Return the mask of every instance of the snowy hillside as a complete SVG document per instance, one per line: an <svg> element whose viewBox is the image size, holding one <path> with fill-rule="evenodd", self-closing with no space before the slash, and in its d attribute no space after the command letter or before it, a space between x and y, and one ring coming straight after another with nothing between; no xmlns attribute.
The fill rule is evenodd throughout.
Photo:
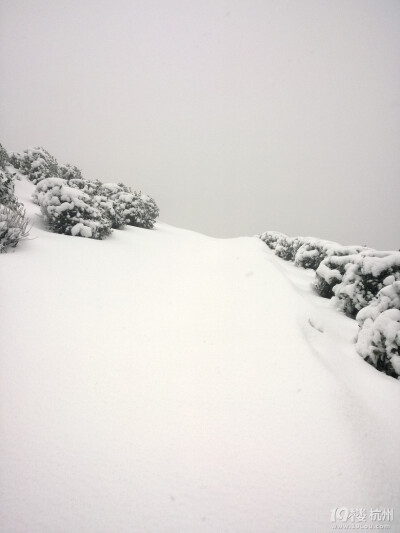
<svg viewBox="0 0 400 533"><path fill-rule="evenodd" d="M14 252L1 256L1 356L0 525L1 533L303 533L332 531L331 510L343 507L360 510L395 509L390 531L400 531L399 382L373 369L355 352L354 341L358 325L310 290L311 273L282 261L257 238L219 240L158 223L153 231L129 227L102 241L53 234L42 227L39 208L29 201L35 186L23 180L15 187L32 220L31 240L22 242Z"/></svg>

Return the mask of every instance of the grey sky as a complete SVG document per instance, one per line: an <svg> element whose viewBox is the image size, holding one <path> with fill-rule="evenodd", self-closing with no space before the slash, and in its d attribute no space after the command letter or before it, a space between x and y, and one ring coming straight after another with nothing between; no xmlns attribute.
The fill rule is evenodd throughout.
<svg viewBox="0 0 400 533"><path fill-rule="evenodd" d="M11 151L42 144L62 162L77 164L87 177L111 181L123 181L153 196L161 207L161 220L216 236L250 235L272 228L294 235L304 234L384 248L399 248L400 138L400 2L396 0L141 0L62 0L0 0L0 70L1 122L0 141Z"/></svg>

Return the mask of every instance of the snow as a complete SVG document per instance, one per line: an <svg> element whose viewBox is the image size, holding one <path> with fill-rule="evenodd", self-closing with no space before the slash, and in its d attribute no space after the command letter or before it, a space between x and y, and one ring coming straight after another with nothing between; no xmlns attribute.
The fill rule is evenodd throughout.
<svg viewBox="0 0 400 533"><path fill-rule="evenodd" d="M340 280L342 277L339 271L340 270L329 268L326 263L326 260L323 260L316 271L316 273L328 283L332 283L333 280Z"/></svg>
<svg viewBox="0 0 400 533"><path fill-rule="evenodd" d="M34 169L39 168L44 165L45 165L46 162L45 159L39 157L38 159L34 160L31 164L31 168Z"/></svg>
<svg viewBox="0 0 400 533"><path fill-rule="evenodd" d="M394 369L397 374L400 375L400 357L399 355L395 355L391 358L391 362Z"/></svg>
<svg viewBox="0 0 400 533"><path fill-rule="evenodd" d="M0 396L2 435L0 445L1 487L0 530L4 533L201 533L330 532L332 508L395 508L391 531L399 531L400 456L398 452L400 391L399 382L366 364L354 349L358 323L335 310L329 301L314 294L310 286L314 272L302 270L276 257L258 238L219 240L158 223L153 231L128 226L102 242L46 232L37 206L30 202L33 186L24 180L15 186L33 221L32 240L22 242L15 252L1 256L2 296L2 346Z"/></svg>
<svg viewBox="0 0 400 533"><path fill-rule="evenodd" d="M71 230L71 234L72 236L76 236L80 235L80 236L89 238L92 236L92 232L91 228L87 226L80 222L73 226Z"/></svg>
<svg viewBox="0 0 400 533"><path fill-rule="evenodd" d="M120 191L121 189L121 187L116 183L104 183L102 187L107 190L115 193Z"/></svg>
<svg viewBox="0 0 400 533"><path fill-rule="evenodd" d="M400 268L400 252L390 252L380 252L379 257L376 253L372 256L366 256L363 262L363 268L365 273L371 273L374 277L378 277L382 272L391 268Z"/></svg>
<svg viewBox="0 0 400 533"><path fill-rule="evenodd" d="M394 354L398 353L400 342L400 310L396 309L387 309L377 316L375 320L367 319L364 323L358 337L357 346L357 350L364 358L368 358L376 365L377 357L374 352L374 346L378 348L380 352L387 354L387 358L391 361ZM398 360L395 354L395 362ZM395 369L399 376L400 373ZM371 345L372 341L375 345Z"/></svg>
<svg viewBox="0 0 400 533"><path fill-rule="evenodd" d="M357 315L357 321L362 325L368 318L375 320L379 314L388 309L393 308L400 309L400 281L395 281L380 290L375 299L366 307L360 310ZM394 279L394 275L389 277Z"/></svg>

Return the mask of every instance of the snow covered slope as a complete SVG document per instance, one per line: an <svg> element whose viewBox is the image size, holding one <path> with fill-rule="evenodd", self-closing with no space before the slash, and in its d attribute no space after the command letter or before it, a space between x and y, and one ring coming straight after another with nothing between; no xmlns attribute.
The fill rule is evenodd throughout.
<svg viewBox="0 0 400 533"><path fill-rule="evenodd" d="M0 528L1 533L210 533L320 532L332 531L331 510L335 508L395 508L390 531L399 531L400 471L399 383L366 364L355 352L353 340L358 326L311 292L309 273L279 260L256 238L218 240L158 223L154 232L130 227L101 242L52 234L42 229L37 207L28 201L33 187L24 181L16 186L33 219L32 240L22 243L15 252L1 256L1 355Z"/></svg>

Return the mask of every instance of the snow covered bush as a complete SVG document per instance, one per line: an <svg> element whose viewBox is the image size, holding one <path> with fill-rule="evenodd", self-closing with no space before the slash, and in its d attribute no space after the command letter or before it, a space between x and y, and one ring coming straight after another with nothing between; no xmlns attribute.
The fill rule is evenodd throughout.
<svg viewBox="0 0 400 533"><path fill-rule="evenodd" d="M127 187L121 183L115 183L111 182L109 183L103 183L102 186L102 191L103 189L105 195L109 197L116 197L119 193L124 192L131 192L128 187Z"/></svg>
<svg viewBox="0 0 400 533"><path fill-rule="evenodd" d="M28 224L29 220L26 218L24 209L19 205L13 208L5 205L0 205L0 253L4 253L10 248L15 248L21 240L27 237L29 233Z"/></svg>
<svg viewBox="0 0 400 533"><path fill-rule="evenodd" d="M299 247L295 256L295 265L303 267L303 268L317 270L322 261L327 257L334 256L344 256L358 253L364 249L360 246L344 246L334 242L312 238L305 238L303 244Z"/></svg>
<svg viewBox="0 0 400 533"><path fill-rule="evenodd" d="M139 192L132 192L123 190L111 196L117 202L126 223L126 224L147 229L152 229L159 214L159 210L154 200L150 197Z"/></svg>
<svg viewBox="0 0 400 533"><path fill-rule="evenodd" d="M282 233L275 231L267 231L263 233L258 237L271 249L275 251L277 244L278 246L279 242L289 238L288 236Z"/></svg>
<svg viewBox="0 0 400 533"><path fill-rule="evenodd" d="M325 298L331 298L334 296L333 287L341 282L346 269L346 265L354 260L357 261L357 257L352 258L366 249L359 247L342 247L341 251L336 249L336 253L340 253L342 255L330 255L324 259L322 261L316 270L315 281L314 279L313 287L319 295Z"/></svg>
<svg viewBox="0 0 400 533"><path fill-rule="evenodd" d="M375 299L366 307L359 311L356 318L360 327L356 345L357 352L370 364L389 375L398 378L400 377L400 282L397 281L381 289Z"/></svg>
<svg viewBox="0 0 400 533"><path fill-rule="evenodd" d="M110 198L104 195L99 194L95 196L93 200L95 205L103 214L110 222L113 229L120 229L124 227L126 223L126 218L125 218L122 206L117 201Z"/></svg>
<svg viewBox="0 0 400 533"><path fill-rule="evenodd" d="M14 182L15 176L10 169L9 162L10 164L8 153L0 143L0 203L4 206L10 207L12 209L17 209L21 205L14 193Z"/></svg>
<svg viewBox="0 0 400 533"><path fill-rule="evenodd" d="M14 193L14 181L13 177L10 173L5 170L0 170L0 204L10 207L16 207L20 204Z"/></svg>
<svg viewBox="0 0 400 533"><path fill-rule="evenodd" d="M41 181L38 185L36 195L36 200L39 204L46 223L53 232L62 234L92 238L101 239L109 235L112 231L110 221L104 217L99 209L94 205L90 196L83 191L68 185L68 182L60 178L48 178Z"/></svg>
<svg viewBox="0 0 400 533"><path fill-rule="evenodd" d="M94 197L94 201L96 205L110 221L113 229L121 229L126 223L126 218L124 212L124 204L119 199L119 194L122 190L119 185L112 183L101 184L101 186Z"/></svg>
<svg viewBox="0 0 400 533"><path fill-rule="evenodd" d="M29 148L19 155L13 154L12 158L14 158L16 168L19 168L20 172L28 177L29 180L36 184L42 180L50 177L54 177L58 175L58 164L55 158L48 153L44 148L39 147L35 148Z"/></svg>
<svg viewBox="0 0 400 533"><path fill-rule="evenodd" d="M0 168L1 170L5 170L6 167L9 163L9 155L6 149L0 144Z"/></svg>
<svg viewBox="0 0 400 533"><path fill-rule="evenodd" d="M372 300L370 304L358 312L356 319L360 326L363 326L366 321L370 319L375 320L379 314L389 309L400 309L400 283L398 280L383 287L378 293L376 297Z"/></svg>
<svg viewBox="0 0 400 533"><path fill-rule="evenodd" d="M159 214L159 210L154 199L147 195L143 194L140 192L134 192L134 198L128 212L124 212L127 224L147 229L152 229Z"/></svg>
<svg viewBox="0 0 400 533"><path fill-rule="evenodd" d="M351 259L351 255L346 256L332 256L324 259L317 268L313 285L314 288L319 295L325 298L331 298L334 296L333 287L338 284L342 280L345 270L345 266Z"/></svg>
<svg viewBox="0 0 400 533"><path fill-rule="evenodd" d="M8 152L9 162L15 169L20 169L22 157L22 154L21 154L17 152Z"/></svg>
<svg viewBox="0 0 400 533"><path fill-rule="evenodd" d="M299 248L303 245L304 241L304 237L293 237L282 236L276 243L275 250L275 254L279 257L285 260L289 261L293 261Z"/></svg>
<svg viewBox="0 0 400 533"><path fill-rule="evenodd" d="M282 233L274 231L266 231L259 236L262 241L266 243L268 247L275 251L276 256L288 261L294 261L296 266L316 270L322 261L327 257L335 255L339 256L353 254L360 252L365 248L358 246L343 246L337 243L311 237L290 237Z"/></svg>
<svg viewBox="0 0 400 533"><path fill-rule="evenodd" d="M124 214L124 207L122 203L119 199L119 193L123 192L121 187L119 185L111 183L104 184L99 180L88 180L81 178L73 178L69 180L68 185L80 189L91 197L93 205L102 212L103 216L109 220L113 229L121 229L126 223L126 217Z"/></svg>
<svg viewBox="0 0 400 533"><path fill-rule="evenodd" d="M100 193L102 185L102 182L99 180L89 180L82 177L71 178L68 182L68 185L72 187L77 188L84 192L90 196L94 197L96 195Z"/></svg>
<svg viewBox="0 0 400 533"><path fill-rule="evenodd" d="M295 265L308 269L316 270L323 258L324 252L324 241L318 239L310 238L305 238L303 244L299 248L294 259Z"/></svg>
<svg viewBox="0 0 400 533"><path fill-rule="evenodd" d="M74 165L66 164L60 164L58 170L58 176L63 179L67 181L69 181L73 179L83 179L81 171L75 166Z"/></svg>
<svg viewBox="0 0 400 533"><path fill-rule="evenodd" d="M348 316L355 317L358 312L369 304L382 288L388 285L400 280L400 252L381 252L370 250L349 257L348 261L344 267L344 273L340 282L333 287L334 299L340 309L342 309Z"/></svg>
<svg viewBox="0 0 400 533"><path fill-rule="evenodd" d="M51 178L47 178L43 180L38 183L34 192L33 191L32 199L33 203L41 205L43 198L48 191L57 186L61 187L67 183L62 178L54 177Z"/></svg>

